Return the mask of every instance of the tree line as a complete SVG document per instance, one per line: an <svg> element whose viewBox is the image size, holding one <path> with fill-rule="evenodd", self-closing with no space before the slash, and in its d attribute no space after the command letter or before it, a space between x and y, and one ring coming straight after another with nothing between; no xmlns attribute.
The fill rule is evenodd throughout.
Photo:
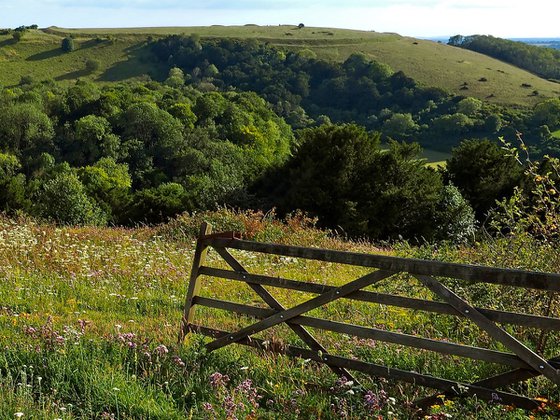
<svg viewBox="0 0 560 420"><path fill-rule="evenodd" d="M159 222L181 211L208 208L217 203L234 203L243 199L243 190L267 169L285 162L290 152L294 137L291 128L269 108L265 101L252 93L203 93L187 87L180 89L156 83L122 85L100 88L92 83L80 82L68 88L49 82L3 90L0 97L0 182L3 186L1 205L3 210L11 212L20 210L63 223L124 224L138 222Z"/></svg>
<svg viewBox="0 0 560 420"><path fill-rule="evenodd" d="M473 35L469 36L455 35L449 39L448 44L478 52L509 63L545 78L550 79L560 80L560 50L542 46L530 45L526 43L517 41L513 41L487 35Z"/></svg>
<svg viewBox="0 0 560 420"><path fill-rule="evenodd" d="M63 87L51 81L14 88L3 88L0 97L0 210L11 214L24 213L63 224L112 224L159 223L181 212L209 209L222 205L242 207L276 207L284 213L302 209L320 217L324 226L340 226L350 234L384 238L396 236L442 238L462 223L472 224L472 210L455 188L445 186L442 175L422 163L419 146L393 142L389 151L381 147L381 135L356 125L326 123L295 132L262 98L253 93L200 92L188 86L175 87L155 82L99 87L89 82L78 82L72 87ZM443 203L455 200L454 210Z"/></svg>

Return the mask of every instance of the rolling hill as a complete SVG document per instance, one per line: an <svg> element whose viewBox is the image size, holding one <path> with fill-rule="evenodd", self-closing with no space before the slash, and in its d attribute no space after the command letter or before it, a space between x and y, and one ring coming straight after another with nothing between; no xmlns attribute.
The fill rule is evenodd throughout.
<svg viewBox="0 0 560 420"><path fill-rule="evenodd" d="M30 31L16 44L9 35L0 36L0 84L7 86L16 85L22 76L30 76L38 80L50 78L63 82L72 82L78 78L85 78L105 83L149 77L162 80L166 75L165 69L154 60L146 47L148 40L173 34L198 34L202 37L254 38L286 49L311 49L319 57L342 61L355 52L363 52L371 58L388 64L395 70L400 70L424 85L440 87L460 95L473 96L486 101L506 105L531 106L547 97L557 97L560 93L560 85L546 80L513 66L480 54L436 42L401 36L397 34L310 27L299 28L293 25L273 26L235 26L98 29L67 29L55 27ZM67 35L73 35L77 50L65 54L60 47L61 41ZM89 59L96 59L100 65L98 70L92 73L85 70L85 62Z"/></svg>

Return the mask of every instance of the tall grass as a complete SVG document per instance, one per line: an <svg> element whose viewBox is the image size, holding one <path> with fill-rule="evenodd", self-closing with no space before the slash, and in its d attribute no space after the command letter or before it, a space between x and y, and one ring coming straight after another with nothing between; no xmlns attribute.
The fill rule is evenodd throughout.
<svg viewBox="0 0 560 420"><path fill-rule="evenodd" d="M62 228L0 217L0 353L0 418L103 418L107 419L240 418L409 418L417 413L410 403L430 390L358 374L361 385L334 376L329 370L312 362L263 353L235 345L209 354L204 351L205 339L192 333L180 348L176 343L196 233L202 219L212 222L217 230L242 230L248 239L369 252L393 253L451 260L498 263L499 251L492 262L485 244L472 248L411 248L401 243L395 251L343 240L314 226L314 221L298 213L281 222L270 213L221 211L182 216L168 224L153 228ZM488 339L471 326L452 317L438 317L397 308L339 301L312 312L314 316L471 344L492 346ZM313 331L318 340L333 353L470 382L497 370L493 366L337 334ZM342 284L364 274L364 269L288 258L258 256L238 251L235 256L252 272L330 284ZM433 417L524 419L529 413L472 399L455 401L444 400L422 415ZM244 284L204 277L203 295L255 305L263 304ZM195 321L221 329L235 329L255 321L216 310L198 307ZM400 276L376 289L409 296L432 297L428 292L410 278ZM533 380L522 392L554 401L560 401L559 391L544 380ZM271 294L288 307L311 297L307 295L270 288ZM284 327L261 334L261 338L299 344L298 338ZM493 301L495 290L464 289L469 296ZM226 267L219 257L210 251L208 264ZM545 352L557 349L557 337L549 338ZM555 406L548 403L541 413L553 416ZM527 257L520 265L541 264L536 259ZM518 331L528 343L534 338L528 332ZM553 264L531 268L554 269ZM527 304L523 299L510 305Z"/></svg>

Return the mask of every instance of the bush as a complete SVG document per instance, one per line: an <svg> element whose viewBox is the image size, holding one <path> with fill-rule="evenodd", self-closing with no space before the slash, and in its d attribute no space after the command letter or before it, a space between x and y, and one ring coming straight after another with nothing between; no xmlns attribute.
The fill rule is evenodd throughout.
<svg viewBox="0 0 560 420"><path fill-rule="evenodd" d="M438 205L436 216L436 237L439 239L448 240L457 243L462 243L473 239L475 235L475 217L473 209L457 188L453 185L448 185L443 188L441 200Z"/></svg>
<svg viewBox="0 0 560 420"><path fill-rule="evenodd" d="M185 210L188 208L188 201L187 194L182 185L170 182L161 184L157 187L140 190L135 193L132 207L129 212L131 220L147 222L148 223L159 223L164 222Z"/></svg>
<svg viewBox="0 0 560 420"><path fill-rule="evenodd" d="M35 81L34 77L31 75L23 75L25 76L21 76L19 84L22 85L30 85L34 83Z"/></svg>
<svg viewBox="0 0 560 420"><path fill-rule="evenodd" d="M96 71L100 68L100 64L99 60L92 59L88 59L85 64L85 67L88 72L92 73Z"/></svg>
<svg viewBox="0 0 560 420"><path fill-rule="evenodd" d="M419 145L391 142L389 150L382 150L379 145L379 134L370 134L362 127L354 125L328 125L301 131L302 143L297 153L284 169L273 175L266 181L270 186L264 188L274 204L285 214L298 208L318 217L321 227L340 228L352 237L366 237L379 240L396 239L400 237L430 240L442 239L438 230L455 231L461 227L453 227L458 221L452 213L438 210L439 204L447 199L440 174L427 167L421 159ZM461 203L457 202L458 208L464 209L464 199Z"/></svg>
<svg viewBox="0 0 560 420"><path fill-rule="evenodd" d="M24 31L14 31L13 33L12 31L12 36L15 42L19 42L23 37L24 35Z"/></svg>
<svg viewBox="0 0 560 420"><path fill-rule="evenodd" d="M447 162L447 171L450 181L458 187L464 197L468 200L475 211L478 220L484 220L489 210L495 206L496 201L512 195L515 186L520 184L523 174L522 166L517 163L513 157L503 150L495 143L488 140L466 140L452 150L452 156Z"/></svg>
<svg viewBox="0 0 560 420"><path fill-rule="evenodd" d="M526 155L522 159L519 155L518 149L513 147L510 143L504 142L521 169L522 161L526 162L525 172L526 180L522 186L516 186L512 195L497 203L497 207L491 214L491 227L500 232L506 232L513 236L518 236L528 234L534 238L545 243L558 244L560 237L560 159L546 156L542 161L531 161L526 146L518 133L517 137L520 144L520 149L524 151Z"/></svg>
<svg viewBox="0 0 560 420"><path fill-rule="evenodd" d="M75 45L74 41L71 37L67 37L62 40L61 47L64 52L70 52L74 50L75 49Z"/></svg>
<svg viewBox="0 0 560 420"><path fill-rule="evenodd" d="M86 194L84 186L75 174L71 172L64 172L56 175L51 179L45 182L35 196L35 200L34 211L35 215L64 225L102 225L106 224L106 218L97 205L92 202Z"/></svg>

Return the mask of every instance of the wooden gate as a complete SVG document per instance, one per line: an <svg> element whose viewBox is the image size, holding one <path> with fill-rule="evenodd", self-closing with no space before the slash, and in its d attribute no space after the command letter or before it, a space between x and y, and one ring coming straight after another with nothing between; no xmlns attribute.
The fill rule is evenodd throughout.
<svg viewBox="0 0 560 420"><path fill-rule="evenodd" d="M541 290L556 293L560 292L560 275L556 274L525 271L378 255L262 243L244 240L232 232L212 234L210 224L202 225L196 248L179 337L181 343L188 332L197 332L213 338L206 346L210 352L234 343L312 360L327 365L338 375L354 380L350 371L358 371L371 376L388 378L438 390L436 394L415 402L421 408L438 403L438 394L444 394L449 398L467 395L527 409L534 409L540 406L539 401L499 389L542 375L555 384L560 384L560 356L547 360L505 330L499 323L533 328L543 331L560 331L560 318L518 313L475 307L439 281L437 277L454 279L470 284L477 282ZM467 318L510 351L505 352L355 325L307 316L309 311L342 298ZM465 383L330 354L305 327L340 333L352 336L427 350L440 353L490 362L509 367L507 371L473 383ZM367 267L375 270L339 287L249 273L227 249ZM267 304L266 308L201 297L202 275L246 283ZM408 273L438 297L439 301L426 300L361 290L399 273ZM260 320L237 331L229 332L194 324L196 305L220 309L251 316ZM289 345L278 346L251 336L280 324L286 324L309 348L302 348ZM318 296L286 309L264 286L310 293ZM205 266L208 248L213 248L232 270L227 270Z"/></svg>

